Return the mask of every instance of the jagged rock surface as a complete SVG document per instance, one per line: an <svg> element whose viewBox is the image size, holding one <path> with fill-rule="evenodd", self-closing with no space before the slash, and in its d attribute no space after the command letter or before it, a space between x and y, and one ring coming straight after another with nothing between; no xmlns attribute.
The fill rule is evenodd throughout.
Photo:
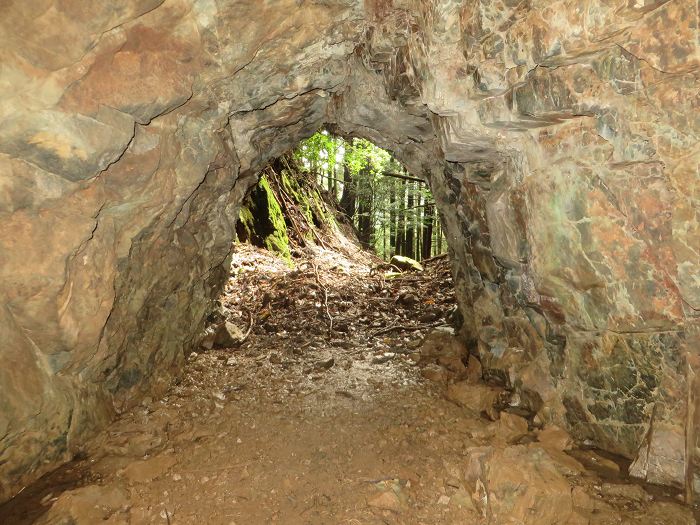
<svg viewBox="0 0 700 525"><path fill-rule="evenodd" d="M159 394L181 367L224 280L238 206L260 167L327 122L343 133L366 137L394 151L414 174L429 178L448 232L465 341L477 346L485 374L537 408L540 418L569 428L576 438L635 459L634 473L650 481L681 485L697 473L700 369L700 246L697 5L690 1L538 2L422 0L230 1L194 0L94 2L27 0L6 3L0 10L0 219L0 289L5 297L0 312L3 365L0 369L0 500L75 453L87 437L147 391Z"/></svg>

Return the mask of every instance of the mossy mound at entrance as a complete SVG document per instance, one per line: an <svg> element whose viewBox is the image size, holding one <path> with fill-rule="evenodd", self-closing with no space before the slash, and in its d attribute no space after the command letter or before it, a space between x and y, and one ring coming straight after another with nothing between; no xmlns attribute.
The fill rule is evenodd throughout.
<svg viewBox="0 0 700 525"><path fill-rule="evenodd" d="M240 242L246 242L279 254L286 259L291 259L292 248L316 244L323 246L327 244L337 244L338 237L347 237L349 232L342 232L335 215L339 212L337 203L331 198L324 198L312 175L299 169L293 161L285 157L264 170L257 185L252 189L242 204L236 228L237 237Z"/></svg>
<svg viewBox="0 0 700 525"><path fill-rule="evenodd" d="M291 257L287 227L282 209L266 175L262 175L258 183L251 191L244 202L240 212L239 219L236 228L238 239L277 253L287 259Z"/></svg>

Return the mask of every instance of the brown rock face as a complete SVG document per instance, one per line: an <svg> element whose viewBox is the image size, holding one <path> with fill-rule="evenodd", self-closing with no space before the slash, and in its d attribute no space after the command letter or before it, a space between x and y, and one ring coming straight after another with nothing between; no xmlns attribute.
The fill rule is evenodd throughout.
<svg viewBox="0 0 700 525"><path fill-rule="evenodd" d="M489 447L481 447L469 450L466 462L469 466L466 476L467 486L481 514L495 523L505 523L509 521L531 525L542 524L553 525L561 523L580 524L587 523L575 511L572 497L568 482L562 472L563 468L543 449L536 447L526 447L521 445L502 449L493 449Z"/></svg>
<svg viewBox="0 0 700 525"><path fill-rule="evenodd" d="M498 0L292 1L168 0L100 2L28 0L3 2L0 12L0 290L4 296L0 310L0 501L77 451L88 436L146 391L161 392L180 367L225 276L237 207L261 166L325 123L393 150L413 173L429 179L446 225L464 322L463 338L479 352L484 376L537 409L542 420L566 427L573 437L635 459L635 472L651 481L681 485L698 478L698 368L700 341L700 223L697 10L696 2L509 2Z"/></svg>

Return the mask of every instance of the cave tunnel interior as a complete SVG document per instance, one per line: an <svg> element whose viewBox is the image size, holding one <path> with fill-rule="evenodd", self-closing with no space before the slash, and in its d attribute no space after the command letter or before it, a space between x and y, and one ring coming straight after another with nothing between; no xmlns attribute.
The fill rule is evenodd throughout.
<svg viewBox="0 0 700 525"><path fill-rule="evenodd" d="M280 522L489 523L695 523L700 480L700 211L697 4L689 0L591 3L472 0L124 0L87 6L76 0L29 0L0 7L0 287L4 300L0 309L0 481L1 521L24 523L231 523ZM343 139L343 159L332 166L294 155L298 144ZM344 161L363 141L378 149L364 165ZM424 261L422 270L399 268L392 254ZM354 203L344 194L349 176L358 183Z"/></svg>

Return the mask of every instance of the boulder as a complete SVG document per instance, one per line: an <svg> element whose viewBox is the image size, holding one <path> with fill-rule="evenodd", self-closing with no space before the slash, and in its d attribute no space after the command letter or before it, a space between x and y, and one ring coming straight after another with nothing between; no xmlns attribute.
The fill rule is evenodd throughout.
<svg viewBox="0 0 700 525"><path fill-rule="evenodd" d="M90 485L76 489L67 491L59 496L47 513L36 521L36 525L93 525L97 523L104 523L110 525L124 525L128 524L127 513L129 503L128 492L122 487L110 485L106 486Z"/></svg>
<svg viewBox="0 0 700 525"><path fill-rule="evenodd" d="M660 423L653 428L629 469L630 476L655 484L683 487L685 480L685 435L680 431Z"/></svg>
<svg viewBox="0 0 700 525"><path fill-rule="evenodd" d="M405 256L397 255L393 255L389 263L403 271L409 271L420 272L424 271L423 266L417 261L411 258Z"/></svg>
<svg viewBox="0 0 700 525"><path fill-rule="evenodd" d="M432 331L426 336L421 345L419 350L422 363L438 363L444 366L456 368L454 371L463 371L467 368L463 364L469 361L469 353L467 347L458 337L443 330L436 329ZM461 367L457 364L461 363Z"/></svg>
<svg viewBox="0 0 700 525"><path fill-rule="evenodd" d="M473 384L467 381L461 381L448 386L446 394L447 399L468 410L476 414L480 414L483 412L490 413L494 408L502 391L502 389L482 384Z"/></svg>
<svg viewBox="0 0 700 525"><path fill-rule="evenodd" d="M600 493L608 498L619 499L640 503L653 500L653 497L640 486L635 484L623 483L603 483L600 489Z"/></svg>
<svg viewBox="0 0 700 525"><path fill-rule="evenodd" d="M226 321L206 328L200 343L201 347L207 350L214 348L230 348L239 345L245 338L245 334L243 330L233 323Z"/></svg>
<svg viewBox="0 0 700 525"><path fill-rule="evenodd" d="M239 344L245 339L245 332L238 326L228 321L219 327L215 340L215 347L222 348L229 348Z"/></svg>
<svg viewBox="0 0 700 525"><path fill-rule="evenodd" d="M543 449L520 445L503 448L479 447L470 450L467 455L465 478L475 506L490 523L516 523L526 525L551 525L587 523L575 510L572 498L572 487L551 458Z"/></svg>
<svg viewBox="0 0 700 525"><path fill-rule="evenodd" d="M499 441L509 444L515 443L528 434L528 421L517 415L506 412L501 412L498 420L496 423L496 429L495 438Z"/></svg>
<svg viewBox="0 0 700 525"><path fill-rule="evenodd" d="M552 424L548 425L537 433L537 438L543 447L561 451L569 450L573 445L573 440L570 434L556 425Z"/></svg>
<svg viewBox="0 0 700 525"><path fill-rule="evenodd" d="M431 381L439 384L446 385L448 381L452 375L444 368L434 364L430 363L421 369L421 375L427 379Z"/></svg>

